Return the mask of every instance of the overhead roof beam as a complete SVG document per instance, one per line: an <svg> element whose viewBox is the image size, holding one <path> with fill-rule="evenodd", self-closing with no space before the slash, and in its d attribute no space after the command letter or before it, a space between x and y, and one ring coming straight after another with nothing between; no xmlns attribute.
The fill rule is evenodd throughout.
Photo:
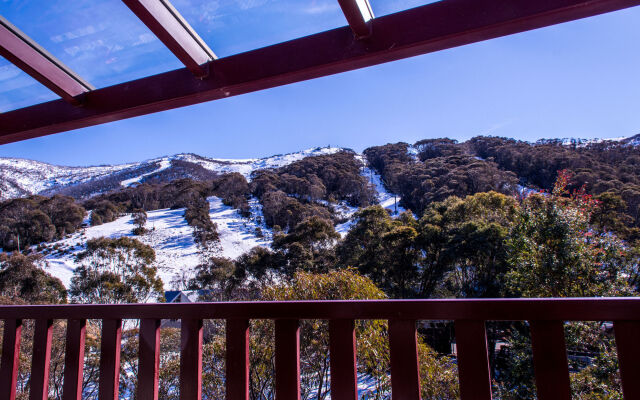
<svg viewBox="0 0 640 400"><path fill-rule="evenodd" d="M349 27L340 28L220 59L211 62L211 75L206 79L194 79L189 70L181 69L93 91L87 94L87 100L83 108L74 108L60 101L54 101L0 114L0 144L31 138L123 119L265 89L356 69L490 39L639 5L640 0L550 0L542 1L520 0L501 1L491 0L444 0L438 2L373 19L372 36L362 42L355 39Z"/></svg>
<svg viewBox="0 0 640 400"><path fill-rule="evenodd" d="M68 102L78 105L81 101L80 96L93 89L91 85L78 76L70 69L0 15L0 55L8 60Z"/></svg>
<svg viewBox="0 0 640 400"><path fill-rule="evenodd" d="M348 23L357 39L365 38L371 36L371 26L370 22L374 17L373 12L368 0L338 0L341 8L346 18Z"/></svg>
<svg viewBox="0 0 640 400"><path fill-rule="evenodd" d="M207 63L217 58L214 53L180 14L171 4L168 0L122 0L134 13L164 44L192 73L199 77L203 77L208 74Z"/></svg>

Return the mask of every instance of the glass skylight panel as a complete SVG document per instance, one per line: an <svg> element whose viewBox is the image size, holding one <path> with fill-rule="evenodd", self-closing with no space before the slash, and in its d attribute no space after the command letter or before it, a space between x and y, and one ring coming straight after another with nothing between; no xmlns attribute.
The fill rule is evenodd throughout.
<svg viewBox="0 0 640 400"><path fill-rule="evenodd" d="M200 36L220 58L232 55L347 25L337 0L220 0L216 1L204 0L173 0L172 3Z"/></svg>
<svg viewBox="0 0 640 400"><path fill-rule="evenodd" d="M0 56L0 113L32 105L59 98L58 96L45 87L5 59Z"/></svg>
<svg viewBox="0 0 640 400"><path fill-rule="evenodd" d="M402 11L421 6L427 4L434 3L438 1L431 0L369 0L374 15L377 17L394 13Z"/></svg>
<svg viewBox="0 0 640 400"><path fill-rule="evenodd" d="M183 67L180 62L146 27L120 0L37 0L33 1L15 0L2 0L0 4L0 14L87 81L96 87L103 87Z"/></svg>

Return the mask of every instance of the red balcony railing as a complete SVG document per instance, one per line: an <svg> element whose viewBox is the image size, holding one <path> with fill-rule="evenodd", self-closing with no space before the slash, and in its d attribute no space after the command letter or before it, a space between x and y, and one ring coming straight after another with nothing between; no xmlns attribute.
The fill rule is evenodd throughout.
<svg viewBox="0 0 640 400"><path fill-rule="evenodd" d="M416 320L454 320L461 399L491 399L491 391L485 321L529 321L532 340L535 375L538 399L571 399L571 394L563 326L563 321L613 321L624 399L640 399L640 298L600 298L596 299L526 299L331 301L206 303L170 304L15 306L0 306L0 319L5 320L0 373L0 399L15 399L22 320L35 320L31 376L30 400L47 400L53 319L67 320L63 400L81 399L86 319L102 319L102 334L98 393L101 400L118 398L122 319L140 319L137 399L157 399L160 344L160 319L181 319L180 398L192 400L201 397L203 319L226 319L226 399L245 400L249 398L249 319L275 319L275 388L277 400L294 400L300 397L300 352L299 319L329 319L330 343L331 394L334 400L356 400L357 394L355 320L384 319L389 320L389 330L392 396L393 400L420 399Z"/></svg>

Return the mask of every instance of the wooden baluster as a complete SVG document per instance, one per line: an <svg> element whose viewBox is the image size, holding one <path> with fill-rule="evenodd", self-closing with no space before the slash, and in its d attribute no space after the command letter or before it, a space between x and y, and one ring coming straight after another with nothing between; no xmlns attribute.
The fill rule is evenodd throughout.
<svg viewBox="0 0 640 400"><path fill-rule="evenodd" d="M48 400L50 359L51 355L52 336L53 328L53 320L47 319L40 319L35 321L35 325L33 349L30 384L30 400Z"/></svg>
<svg viewBox="0 0 640 400"><path fill-rule="evenodd" d="M83 371L85 347L86 319L73 319L67 321L67 331L65 353L65 364L63 386L63 393L62 400L81 400L82 393Z"/></svg>
<svg viewBox="0 0 640 400"><path fill-rule="evenodd" d="M120 350L121 352L121 339L122 321L119 319L104 319L102 323L101 351L100 360L99 387L99 400L118 400L119 394Z"/></svg>
<svg viewBox="0 0 640 400"><path fill-rule="evenodd" d="M0 364L0 398L10 400L15 400L16 396L16 391L17 377L19 365L19 356L21 340L22 324L22 320L18 319L5 319L4 323L2 353Z"/></svg>
<svg viewBox="0 0 640 400"><path fill-rule="evenodd" d="M203 338L202 333L203 321L196 319L181 319L181 348L180 371L180 400L201 400L202 368L202 344Z"/></svg>
<svg viewBox="0 0 640 400"><path fill-rule="evenodd" d="M356 354L356 338L354 326L354 320L346 319L329 320L330 341L329 346L330 365L331 377L331 396L332 400L357 400L357 377Z"/></svg>
<svg viewBox="0 0 640 400"><path fill-rule="evenodd" d="M137 399L158 400L159 363L160 347L160 325L161 321L157 319L141 319L139 342L139 359L138 374Z"/></svg>
<svg viewBox="0 0 640 400"><path fill-rule="evenodd" d="M489 368L486 333L484 321L470 320L456 320L455 327L460 393L461 400L488 400L492 399L491 390L490 370Z"/></svg>
<svg viewBox="0 0 640 400"><path fill-rule="evenodd" d="M275 320L275 357L276 379L275 389L276 391L276 400L300 400L300 336L299 321L295 319Z"/></svg>
<svg viewBox="0 0 640 400"><path fill-rule="evenodd" d="M418 400L421 398L420 387L419 363L417 343L416 320L389 320L389 343L391 370L392 400Z"/></svg>
<svg viewBox="0 0 640 400"><path fill-rule="evenodd" d="M537 398L541 400L571 400L571 390L566 347L564 335L564 329L562 321L530 321L530 328L532 343L534 368L537 392Z"/></svg>
<svg viewBox="0 0 640 400"><path fill-rule="evenodd" d="M640 321L614 321L614 330L620 370L620 374L624 399L628 400L635 399L640 399L640 363L637 361L640 360L640 344L637 342L640 337Z"/></svg>
<svg viewBox="0 0 640 400"><path fill-rule="evenodd" d="M226 325L226 400L249 400L249 320L243 319L227 319Z"/></svg>

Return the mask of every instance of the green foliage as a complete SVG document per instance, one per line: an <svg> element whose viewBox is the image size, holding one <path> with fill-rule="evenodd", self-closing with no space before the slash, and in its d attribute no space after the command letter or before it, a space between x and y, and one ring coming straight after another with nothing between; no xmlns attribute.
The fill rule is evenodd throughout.
<svg viewBox="0 0 640 400"><path fill-rule="evenodd" d="M375 192L365 177L360 174L361 164L356 158L354 153L349 151L342 151L334 154L309 157L274 170L261 170L253 173L251 185L253 194L259 198L262 205L266 224L272 227L277 225L286 231L292 229L301 222L314 216L328 220L334 219L332 208L327 204L342 201L353 206L366 206L374 202Z"/></svg>
<svg viewBox="0 0 640 400"><path fill-rule="evenodd" d="M23 250L33 245L61 238L66 235L75 232L82 224L86 211L70 197L56 195L52 197L33 196L0 202L0 246L6 251Z"/></svg>
<svg viewBox="0 0 640 400"><path fill-rule="evenodd" d="M419 160L415 159L408 154L408 144L404 143L390 144L368 148L364 152L370 165L382 176L386 189L401 196L400 205L421 215L431 203L442 201L451 196L463 197L481 192L495 191L507 194L514 194L517 182L515 173L500 170L494 162L487 160L480 160L466 153L462 147L447 139L421 141L415 144L419 150Z"/></svg>
<svg viewBox="0 0 640 400"><path fill-rule="evenodd" d="M145 302L152 298L163 298L163 285L161 280L157 275L157 267L155 263L155 252L151 247L129 237L122 237L117 239L103 238L92 239L87 242L87 250L77 257L82 264L75 270L71 281L70 294L71 298L74 302L87 303L134 303Z"/></svg>
<svg viewBox="0 0 640 400"><path fill-rule="evenodd" d="M91 226L95 226L114 221L121 215L122 211L116 204L108 200L102 200L93 205L91 209L91 217L90 222Z"/></svg>
<svg viewBox="0 0 640 400"><path fill-rule="evenodd" d="M505 241L517 213L518 205L513 198L494 192L474 194L463 199L451 197L442 202L433 203L428 207L419 223L420 245L425 254L423 261L423 271L420 283L420 296L453 297L497 297L500 293L500 284L502 276L508 268L506 257Z"/></svg>
<svg viewBox="0 0 640 400"><path fill-rule="evenodd" d="M625 229L617 224L605 226L609 229L616 229L616 233L636 240L639 232L633 228L640 227L640 155L637 147L609 141L578 146L576 142L570 146L563 145L562 141L548 140L532 144L511 139L490 137L475 137L466 144L478 156L492 159L503 169L515 172L527 185L549 190L553 188L558 172L567 169L576 173L569 189L576 189L584 186L586 192L596 196L607 192L619 197L626 205L616 218L625 225ZM632 233L626 230L633 229Z"/></svg>
<svg viewBox="0 0 640 400"><path fill-rule="evenodd" d="M314 216L298 224L292 231L287 234L275 234L272 246L273 249L281 252L285 263L283 266L289 275L291 275L298 270L326 272L329 268L335 264L334 246L340 236L335 230L333 224L329 221Z"/></svg>
<svg viewBox="0 0 640 400"><path fill-rule="evenodd" d="M212 190L213 194L221 198L224 204L232 207L238 209L243 217L249 217L251 213L248 201L250 194L250 187L245 177L239 173L232 173L228 174L225 174L212 182Z"/></svg>
<svg viewBox="0 0 640 400"><path fill-rule="evenodd" d="M419 252L414 246L417 235L415 228L415 221L409 214L403 217L408 223L403 223L402 219L393 220L387 211L380 206L373 206L358 211L354 216L355 223L338 249L341 265L355 267L364 275L370 278L384 290L394 297L408 297L413 283L418 273L418 263Z"/></svg>
<svg viewBox="0 0 640 400"><path fill-rule="evenodd" d="M568 193L567 187L570 176L566 173L561 173L553 192L546 196L538 195L530 196L523 202L520 213L507 241L509 261L513 267L506 275L506 292L512 296L531 297L563 297L622 296L633 294L628 281L634 263L628 259L626 246L613 235L596 235L588 223L597 204L591 197L581 192Z"/></svg>
<svg viewBox="0 0 640 400"><path fill-rule="evenodd" d="M26 256L15 252L17 253L0 253L0 296L11 299L19 299L30 304L34 304L43 303L47 304L66 303L67 294L64 286L60 280L52 276L43 270L38 264L45 263L40 257L35 255Z"/></svg>
<svg viewBox="0 0 640 400"><path fill-rule="evenodd" d="M209 204L207 200L203 198L198 198L191 203L190 203L185 211L184 216L188 224L192 226L194 230L193 235L196 243L205 248L215 245L220 240L216 225L211 220L209 214Z"/></svg>

